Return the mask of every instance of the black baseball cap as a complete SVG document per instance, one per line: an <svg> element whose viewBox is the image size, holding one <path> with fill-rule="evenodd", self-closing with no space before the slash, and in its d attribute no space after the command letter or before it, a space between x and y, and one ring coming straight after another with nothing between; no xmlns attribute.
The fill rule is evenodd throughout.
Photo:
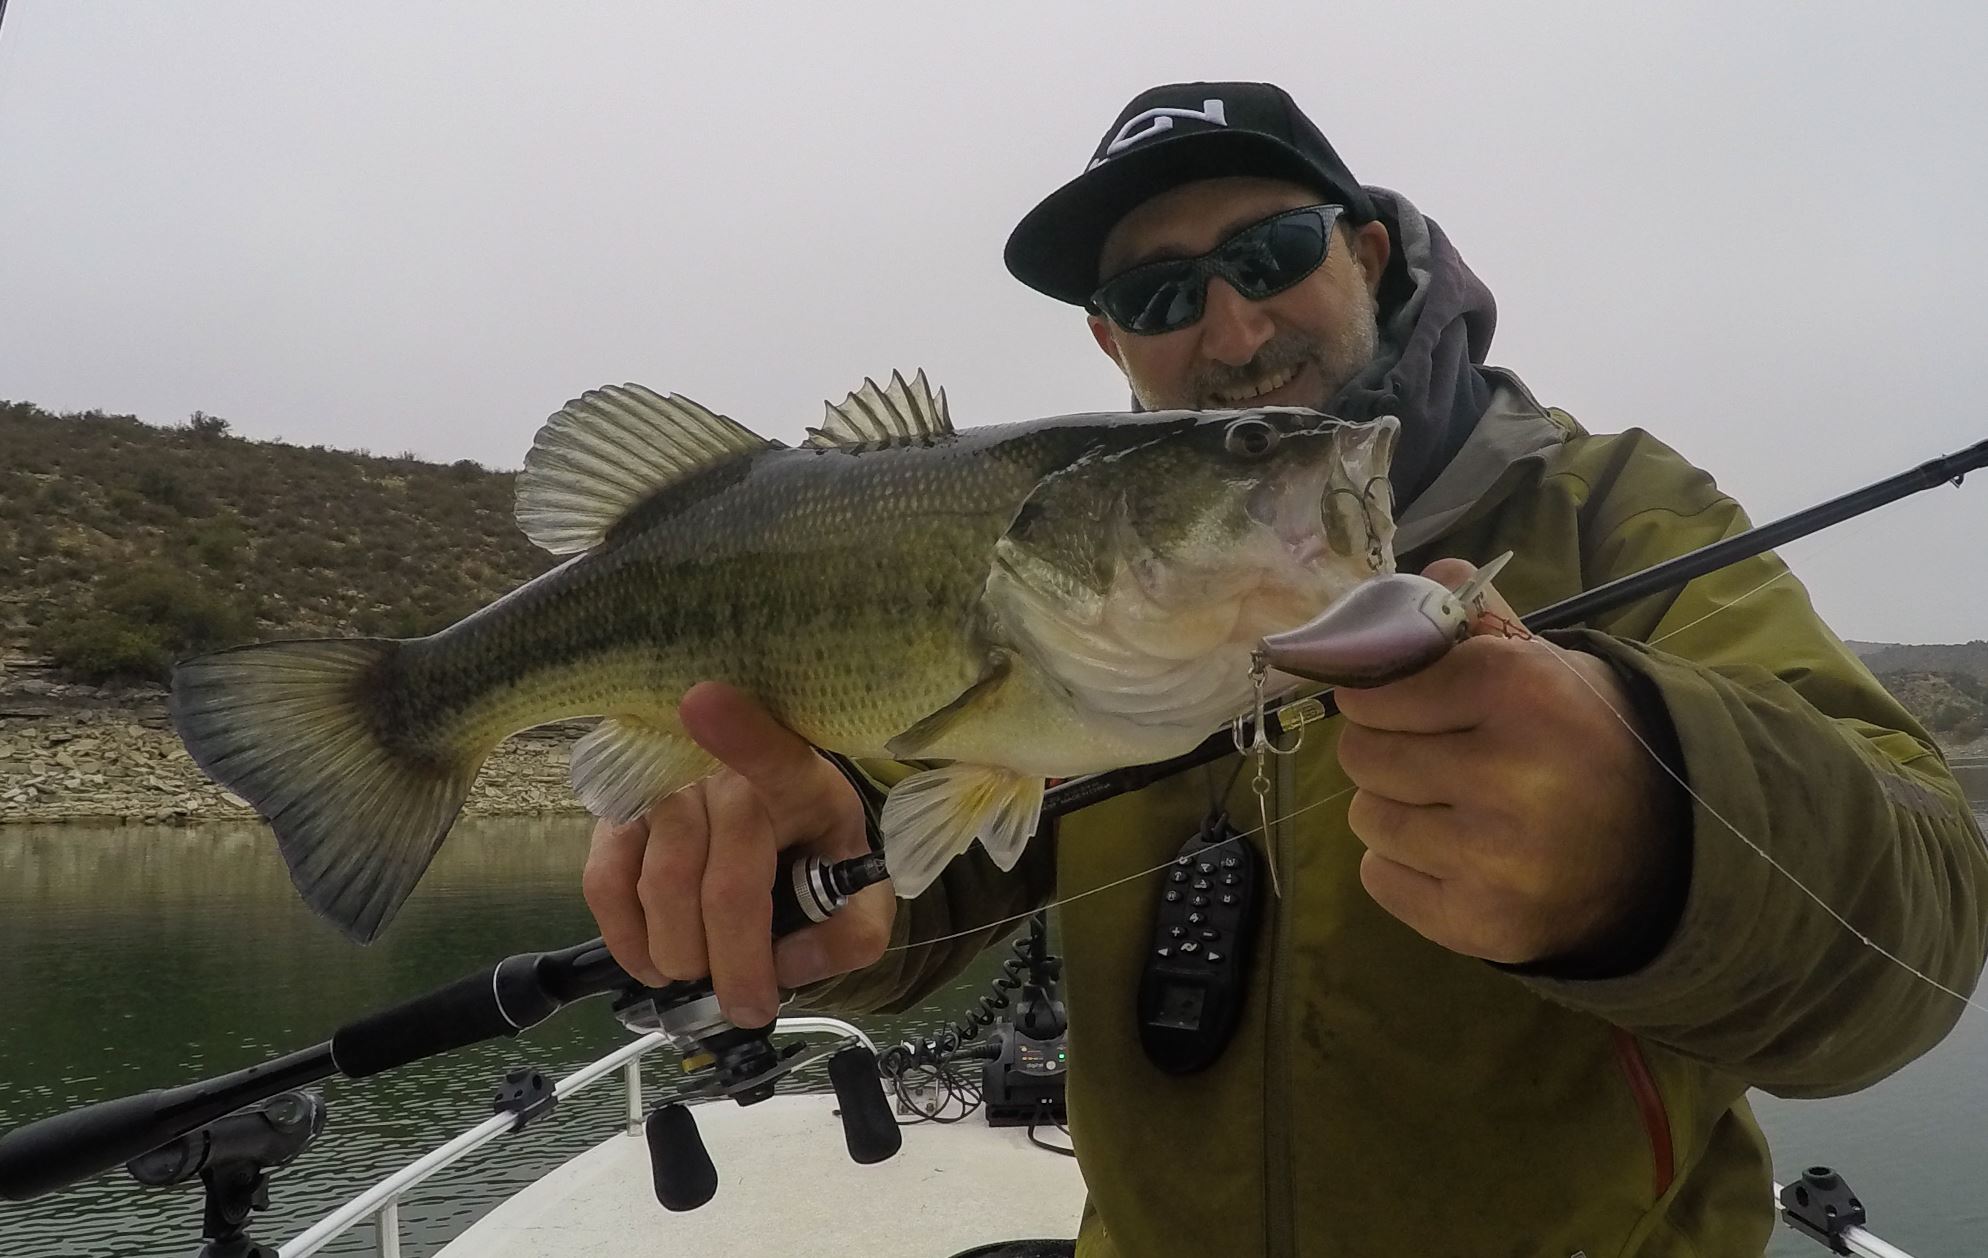
<svg viewBox="0 0 1988 1258"><path fill-rule="evenodd" d="M1128 103L1098 144L1084 173L1047 196L1020 221L1008 240L1004 254L1007 267L1022 283L1064 302L1084 306L1099 285L1098 258L1110 229L1137 205L1173 187L1200 179L1245 175L1285 179L1314 188L1346 209L1344 219L1359 224L1376 218L1373 203L1317 127L1283 89L1267 83L1193 82L1162 85L1141 93Z"/></svg>

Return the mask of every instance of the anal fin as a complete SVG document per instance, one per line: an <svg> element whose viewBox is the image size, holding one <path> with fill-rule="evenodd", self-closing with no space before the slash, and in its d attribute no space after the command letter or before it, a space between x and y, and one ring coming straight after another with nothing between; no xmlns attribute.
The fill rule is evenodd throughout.
<svg viewBox="0 0 1988 1258"><path fill-rule="evenodd" d="M1001 870L1013 869L1040 820L1046 784L1043 778L1026 776L998 766L959 763L913 775L897 784L885 801L880 823L887 864L898 896L909 899L923 892L946 866L977 838Z"/></svg>
<svg viewBox="0 0 1988 1258"><path fill-rule="evenodd" d="M718 762L686 736L627 717L607 718L575 744L571 759L571 781L578 797L590 813L621 825L640 815L651 803L710 773Z"/></svg>

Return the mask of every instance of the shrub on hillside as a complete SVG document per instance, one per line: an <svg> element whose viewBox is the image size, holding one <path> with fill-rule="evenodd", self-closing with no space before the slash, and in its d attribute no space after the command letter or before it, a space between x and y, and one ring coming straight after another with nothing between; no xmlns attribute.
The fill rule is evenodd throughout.
<svg viewBox="0 0 1988 1258"><path fill-rule="evenodd" d="M205 438L220 438L228 435L231 427L230 421L222 417L209 415L196 409L189 418L188 427L195 435Z"/></svg>
<svg viewBox="0 0 1988 1258"><path fill-rule="evenodd" d="M87 680L140 679L164 682L169 678L171 663L177 658L245 641L255 636L254 617L237 599L205 585L190 573L156 564L127 570L100 583L88 610L59 617L43 626L38 646L60 667Z"/></svg>

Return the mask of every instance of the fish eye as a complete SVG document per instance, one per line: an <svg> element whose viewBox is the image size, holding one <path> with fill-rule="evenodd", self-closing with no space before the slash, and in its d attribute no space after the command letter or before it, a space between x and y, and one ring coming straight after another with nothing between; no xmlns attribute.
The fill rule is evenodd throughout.
<svg viewBox="0 0 1988 1258"><path fill-rule="evenodd" d="M1280 433L1274 425L1260 418L1242 418L1231 422L1224 431L1224 443L1226 450L1233 455L1246 458L1260 458L1271 452L1278 443Z"/></svg>

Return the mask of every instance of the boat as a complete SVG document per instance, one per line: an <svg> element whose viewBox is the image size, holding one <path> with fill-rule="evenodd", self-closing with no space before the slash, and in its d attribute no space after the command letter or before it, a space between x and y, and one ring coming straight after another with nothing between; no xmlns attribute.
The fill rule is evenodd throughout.
<svg viewBox="0 0 1988 1258"><path fill-rule="evenodd" d="M908 1121L899 1153L870 1166L839 1156L842 1126L833 1092L786 1093L746 1106L713 1099L693 1107L720 1176L710 1203L677 1213L658 1205L643 1128L642 1057L669 1045L659 1032L638 1039L558 1081L554 1090L562 1098L618 1074L626 1088L625 1127L522 1188L441 1249L436 1258L647 1258L716 1251L755 1255L799 1251L867 1258L974 1258L1027 1240L1070 1243L1086 1196L1078 1164L1036 1129L980 1122L969 1106L930 1122ZM371 1231L378 1258L401 1258L399 1204L431 1177L517 1129L520 1116L505 1112L474 1126L364 1190L279 1247L280 1258L309 1258L357 1229ZM1799 1228L1795 1207L1814 1204L1813 1218L1823 1219L1849 1191L1827 1168L1812 1168L1797 1185L1774 1185L1774 1205L1783 1221L1837 1252L1868 1258L1913 1258L1846 1216L1825 1229ZM877 1048L859 1028L829 1017L783 1018L775 1027L778 1036L829 1035ZM1057 1254L1052 1244L1038 1244L1035 1253Z"/></svg>

